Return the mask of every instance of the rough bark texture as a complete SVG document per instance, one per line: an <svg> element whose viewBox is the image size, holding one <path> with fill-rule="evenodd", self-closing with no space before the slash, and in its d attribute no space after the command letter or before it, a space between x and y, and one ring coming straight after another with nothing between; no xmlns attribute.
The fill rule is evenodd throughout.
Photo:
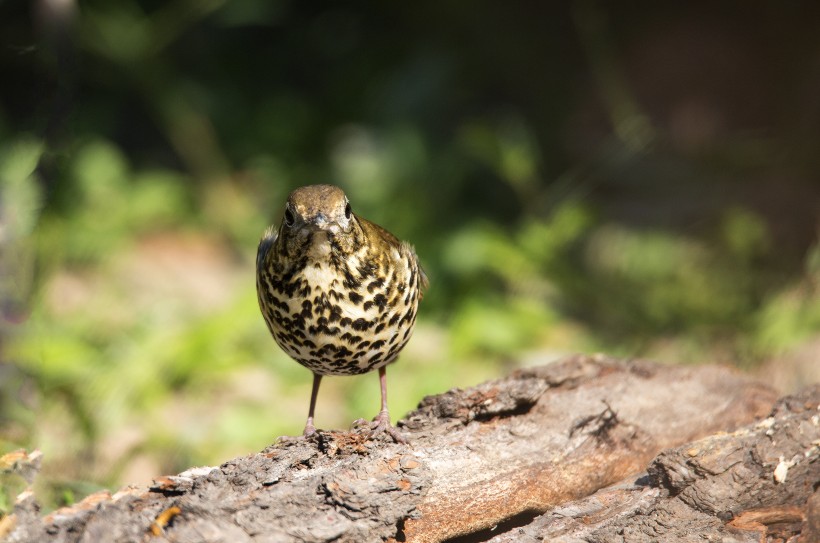
<svg viewBox="0 0 820 543"><path fill-rule="evenodd" d="M770 417L729 433L720 433L662 452L650 464L647 473L601 490L589 497L555 507L526 526L489 539L493 543L556 541L599 543L672 541L686 543L710 541L733 542L798 541L802 543L820 543L820 384L779 401Z"/></svg>
<svg viewBox="0 0 820 543"><path fill-rule="evenodd" d="M525 528L513 528L493 541L540 541L561 522L570 528L589 527L594 536L568 535L567 541L633 541L627 534L637 517L655 523L653 530L674 522L676 515L691 511L697 521L689 529L726 530L724 519L753 507L805 502L817 473L816 450L802 438L818 427L805 412L801 423L791 404L781 403L771 419L737 430L770 412L776 398L771 390L730 369L719 367L671 367L579 355L549 366L518 371L508 378L424 399L400 424L411 445L370 438L363 432L320 432L316 440L290 439L214 468L201 468L157 480L151 488L126 488L113 495L97 494L74 506L39 517L33 495L21 496L6 540L17 542L173 541L178 542L359 542L391 540L421 542L490 540L500 529L534 520ZM758 465L772 471L782 455L788 465L787 484L768 482L754 471ZM661 453L651 464L648 476L600 490L644 469L659 452L721 431L734 431ZM756 497L751 502L718 485L747 480ZM753 440L760 432L772 443L768 446ZM765 497L771 487L784 499Z"/></svg>

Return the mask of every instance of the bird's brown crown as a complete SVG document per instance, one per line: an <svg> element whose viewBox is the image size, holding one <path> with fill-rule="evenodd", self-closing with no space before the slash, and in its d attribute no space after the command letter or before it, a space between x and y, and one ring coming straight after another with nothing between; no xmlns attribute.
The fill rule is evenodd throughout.
<svg viewBox="0 0 820 543"><path fill-rule="evenodd" d="M285 214L285 222L295 225L301 224L313 224L321 227L327 224L344 224L350 219L351 211L347 197L340 188L330 185L311 185L296 189L288 196Z"/></svg>

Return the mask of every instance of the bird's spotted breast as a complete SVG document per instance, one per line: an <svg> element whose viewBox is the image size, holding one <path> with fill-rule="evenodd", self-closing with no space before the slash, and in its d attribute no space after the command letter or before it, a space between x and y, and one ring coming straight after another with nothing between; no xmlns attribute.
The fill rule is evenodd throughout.
<svg viewBox="0 0 820 543"><path fill-rule="evenodd" d="M393 247L379 255L370 255L366 244L347 257L330 258L334 253L333 242L313 240L313 246L306 251L307 257L291 270L264 265L258 274L260 303L266 321L276 341L287 354L317 374L326 375L349 375L369 372L392 362L410 338L414 326L420 289L418 267L413 250L406 246Z"/></svg>

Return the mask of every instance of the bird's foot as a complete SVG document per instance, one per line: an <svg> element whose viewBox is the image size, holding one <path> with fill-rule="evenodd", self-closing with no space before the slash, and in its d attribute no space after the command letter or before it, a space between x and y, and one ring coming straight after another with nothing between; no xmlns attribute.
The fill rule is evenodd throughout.
<svg viewBox="0 0 820 543"><path fill-rule="evenodd" d="M351 424L351 430L359 430L365 428L369 430L371 426L371 422L362 418L354 420Z"/></svg>
<svg viewBox="0 0 820 543"><path fill-rule="evenodd" d="M407 444L407 440L398 430L398 429L391 425L390 418L388 411L382 410L373 420L370 424L371 431L370 434L371 437L375 436L381 433L387 433L396 443Z"/></svg>
<svg viewBox="0 0 820 543"><path fill-rule="evenodd" d="M317 431L315 427L312 423L309 422L305 427L302 434L302 437L307 438L309 438L316 435Z"/></svg>

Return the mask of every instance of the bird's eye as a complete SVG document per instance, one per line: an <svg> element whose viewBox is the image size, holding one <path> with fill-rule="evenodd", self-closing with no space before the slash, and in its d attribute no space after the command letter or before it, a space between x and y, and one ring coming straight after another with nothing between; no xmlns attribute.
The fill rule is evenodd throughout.
<svg viewBox="0 0 820 543"><path fill-rule="evenodd" d="M352 212L351 206L349 202L346 204L345 211L345 215L346 219L350 219Z"/></svg>
<svg viewBox="0 0 820 543"><path fill-rule="evenodd" d="M285 225L289 227L293 226L295 219L294 215L290 208L289 207L285 209L284 217L284 221Z"/></svg>

